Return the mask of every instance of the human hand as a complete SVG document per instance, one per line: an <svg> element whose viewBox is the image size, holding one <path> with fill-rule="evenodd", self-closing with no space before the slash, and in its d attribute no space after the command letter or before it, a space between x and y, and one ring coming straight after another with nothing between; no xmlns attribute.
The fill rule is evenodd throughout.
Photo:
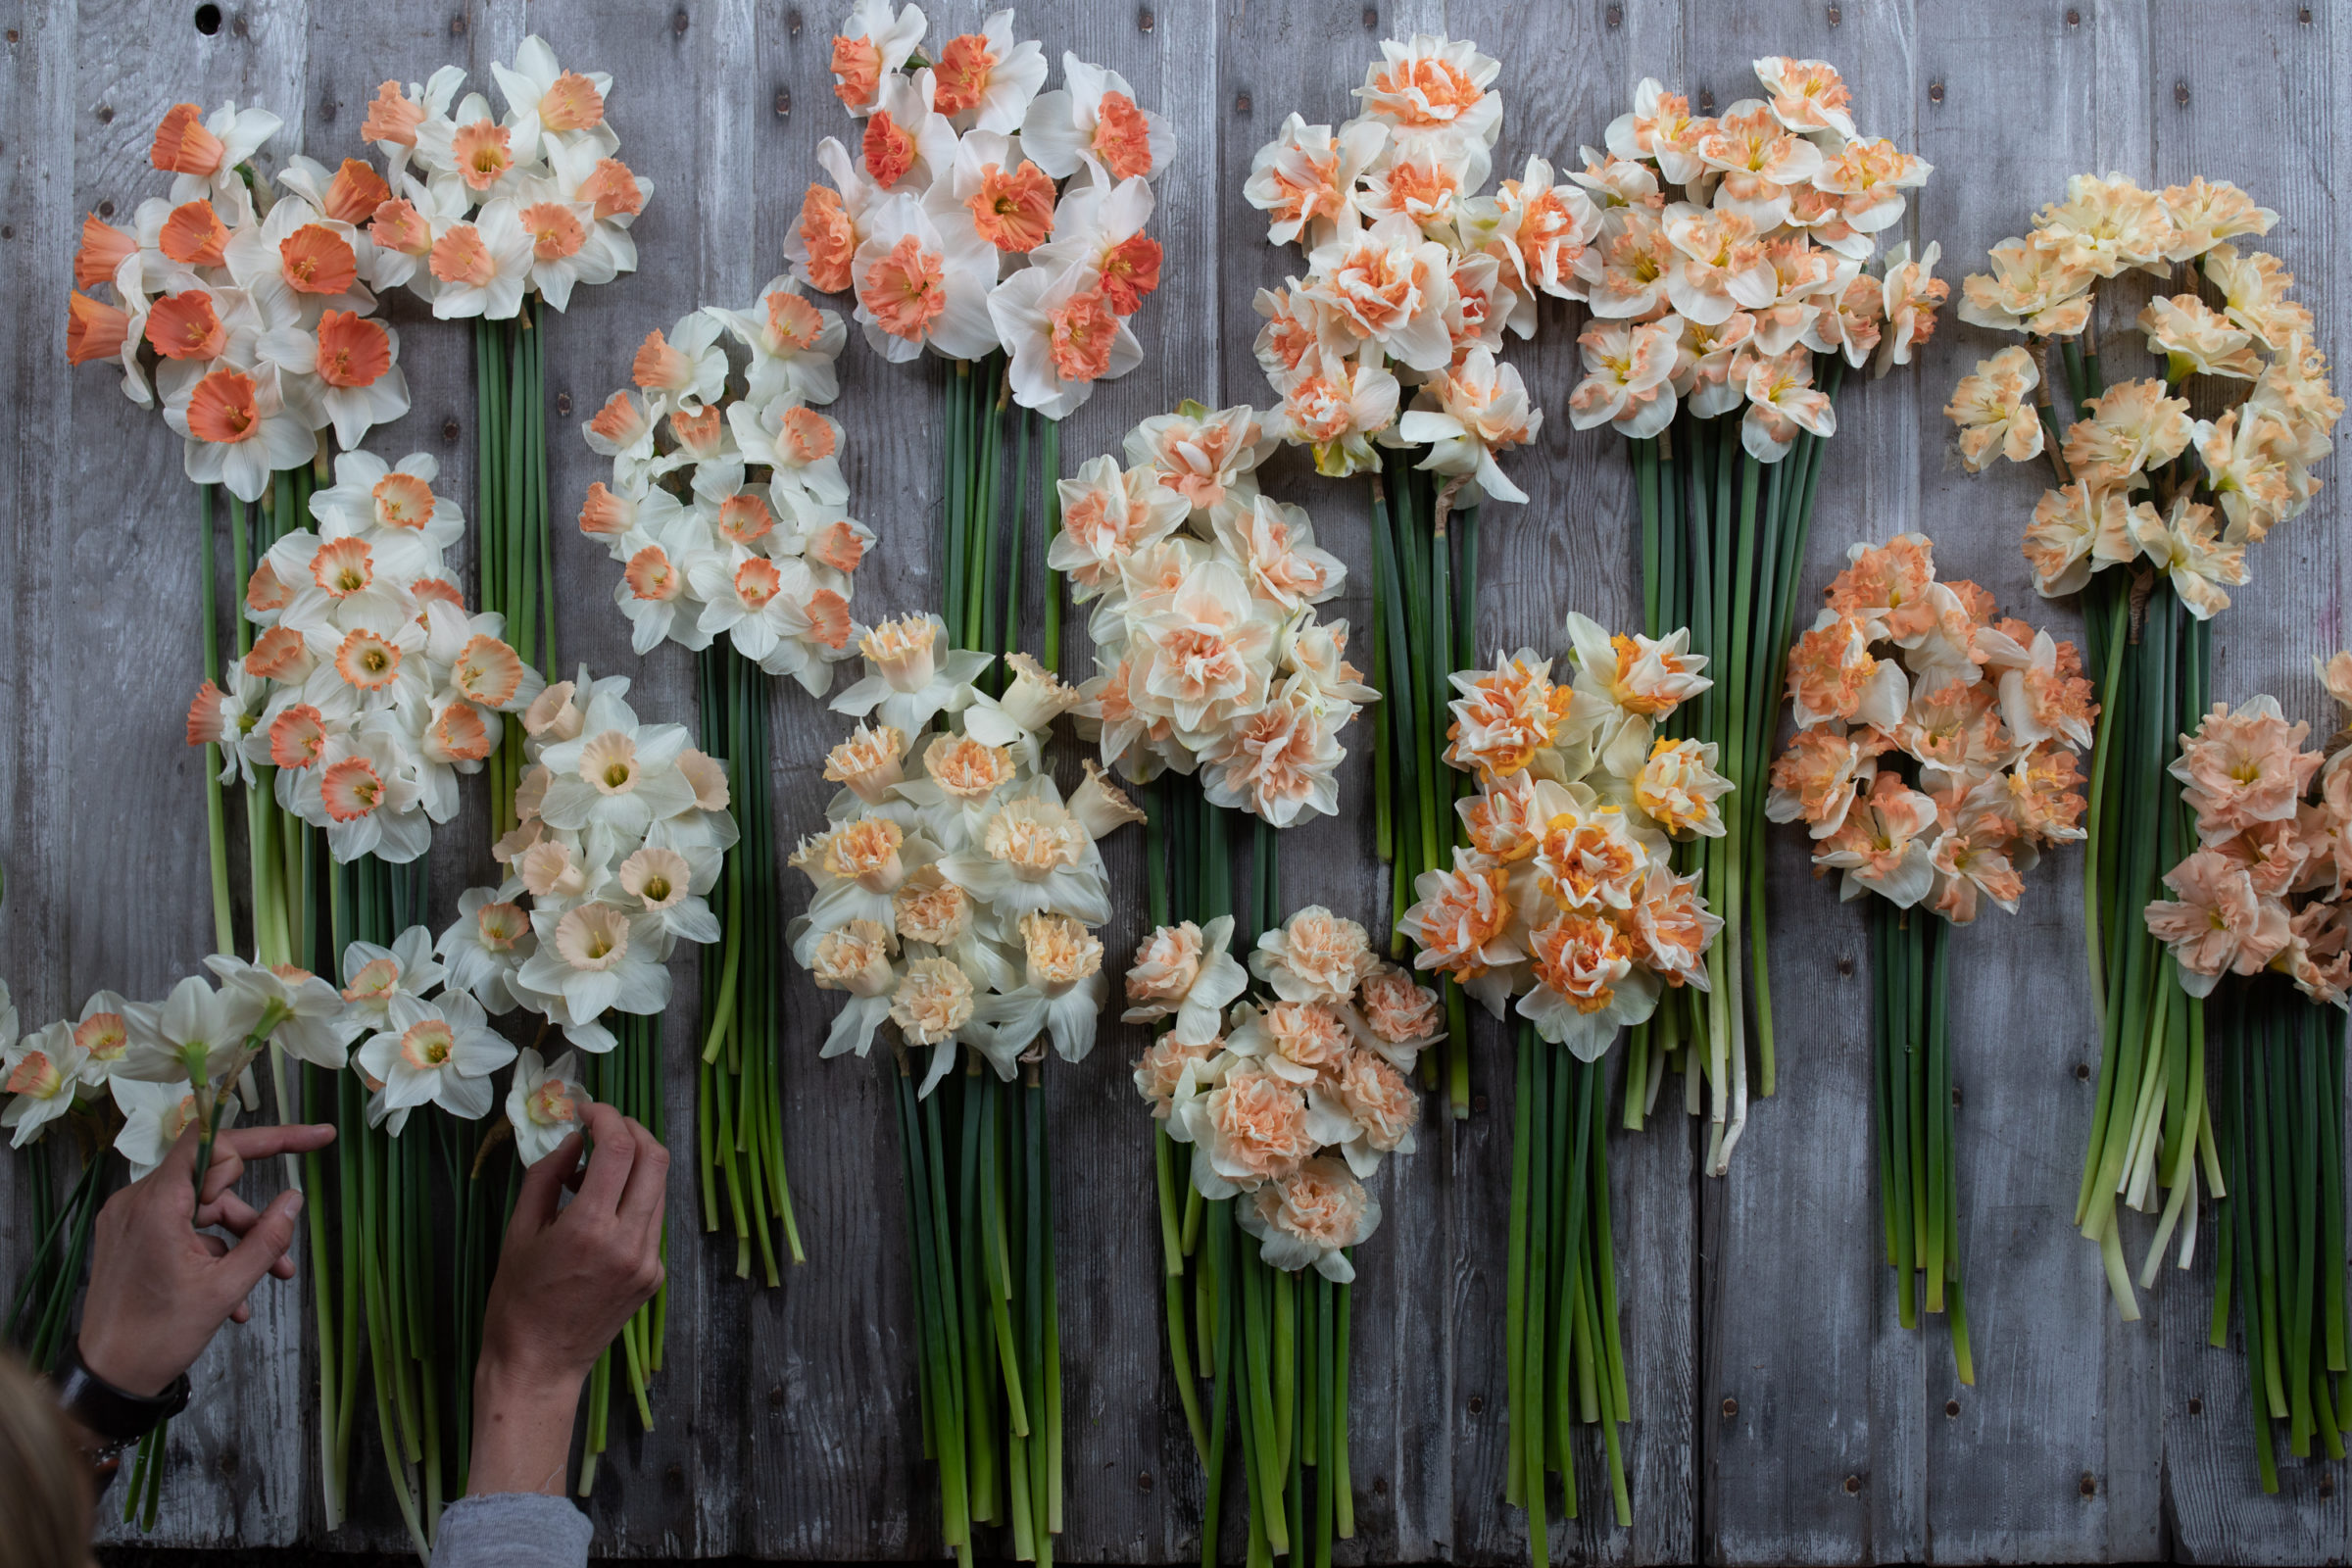
<svg viewBox="0 0 2352 1568"><path fill-rule="evenodd" d="M336 1136L332 1125L294 1125L236 1128L219 1135L199 1196L192 1181L198 1129L185 1129L157 1170L111 1196L97 1216L90 1278L78 1344L82 1360L93 1375L127 1394L152 1398L194 1363L224 1320L242 1323L251 1317L247 1297L266 1274L289 1280L295 1271L289 1251L303 1200L300 1192L286 1191L258 1212L232 1191L249 1162L323 1148ZM206 1228L217 1227L239 1239L234 1245Z"/></svg>
<svg viewBox="0 0 2352 1568"><path fill-rule="evenodd" d="M576 1169L583 1139L576 1132L525 1172L487 1304L476 1376L475 1422L469 1488L473 1494L560 1490L582 1381L633 1312L659 1290L665 1276L660 1257L668 1153L645 1127L605 1104L590 1108L586 1130L595 1148L584 1170ZM570 1204L560 1202L564 1188L577 1189Z"/></svg>

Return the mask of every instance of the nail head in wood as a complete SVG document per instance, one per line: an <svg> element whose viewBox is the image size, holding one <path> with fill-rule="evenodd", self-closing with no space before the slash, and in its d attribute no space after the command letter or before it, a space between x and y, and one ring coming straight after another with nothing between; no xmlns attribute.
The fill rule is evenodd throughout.
<svg viewBox="0 0 2352 1568"><path fill-rule="evenodd" d="M2070 27L2080 26L2081 15L2078 9L2069 9L2065 15L2065 23Z"/></svg>
<svg viewBox="0 0 2352 1568"><path fill-rule="evenodd" d="M1483 1396L1473 1395L1467 1399L1467 1410L1474 1415L1482 1413L1484 1408Z"/></svg>
<svg viewBox="0 0 2352 1568"><path fill-rule="evenodd" d="M1839 25L1841 22L1841 10L1839 6L1834 4L1827 7L1827 21L1829 25L1834 28Z"/></svg>
<svg viewBox="0 0 2352 1568"><path fill-rule="evenodd" d="M110 123L115 117L115 112L111 106L101 104L95 111L96 118L102 123Z"/></svg>
<svg viewBox="0 0 2352 1568"><path fill-rule="evenodd" d="M1961 1407L1958 1399L1947 1399L1943 1410L1947 1417L1958 1417Z"/></svg>
<svg viewBox="0 0 2352 1568"><path fill-rule="evenodd" d="M2185 108L2190 103L2190 92L2188 84L2183 79L2176 82L2174 93L2177 106Z"/></svg>
<svg viewBox="0 0 2352 1568"><path fill-rule="evenodd" d="M1611 4L1606 8L1605 17L1605 25L1610 28L1615 28L1621 25L1623 21L1623 15L1622 6L1615 4Z"/></svg>
<svg viewBox="0 0 2352 1568"><path fill-rule="evenodd" d="M1150 7L1143 7L1138 10L1137 22L1140 31L1147 34L1153 32L1155 25L1155 16Z"/></svg>
<svg viewBox="0 0 2352 1568"><path fill-rule="evenodd" d="M774 96L774 110L779 119L788 118L792 107L792 100L789 86L779 85Z"/></svg>
<svg viewBox="0 0 2352 1568"><path fill-rule="evenodd" d="M1367 31L1377 30L1380 24L1378 8L1374 6L1365 6L1361 15L1362 24Z"/></svg>
<svg viewBox="0 0 2352 1568"><path fill-rule="evenodd" d="M2081 1496L2087 1498L2095 1496L2097 1492L2097 1480L2091 1472L2083 1472L2080 1478L2078 1488Z"/></svg>
<svg viewBox="0 0 2352 1568"><path fill-rule="evenodd" d="M1932 103L1940 103L1944 100L1945 92L1944 83L1939 79L1931 82L1928 95Z"/></svg>
<svg viewBox="0 0 2352 1568"><path fill-rule="evenodd" d="M1726 1419L1734 1418L1738 1415L1739 1405L1736 1397L1728 1396L1721 1401L1721 1414ZM1849 1481L1849 1491L1851 1486Z"/></svg>
<svg viewBox="0 0 2352 1568"><path fill-rule="evenodd" d="M1137 1484L1140 1490L1148 1493L1153 1490L1154 1484L1153 1476L1149 1471L1138 1473Z"/></svg>
<svg viewBox="0 0 2352 1568"><path fill-rule="evenodd" d="M2186 1405L2187 1413L2193 1416L2201 1414L2203 1407L2201 1397L2197 1396L2189 1396Z"/></svg>
<svg viewBox="0 0 2352 1568"><path fill-rule="evenodd" d="M465 36L468 29L467 20L463 14L452 17L448 29L450 35L454 37Z"/></svg>
<svg viewBox="0 0 2352 1568"><path fill-rule="evenodd" d="M443 426L443 434L445 441L454 442L460 438L462 431L461 423L453 417L446 420Z"/></svg>
<svg viewBox="0 0 2352 1568"><path fill-rule="evenodd" d="M1249 117L1251 112L1251 97L1246 90L1237 94L1234 104L1234 111L1237 117Z"/></svg>
<svg viewBox="0 0 2352 1568"><path fill-rule="evenodd" d="M672 24L673 32L681 36L687 32L690 23L689 15L686 9L682 7L673 14Z"/></svg>
<svg viewBox="0 0 2352 1568"><path fill-rule="evenodd" d="M1842 1484L1844 1492L1850 1496L1858 1494L1861 1489L1861 1481L1858 1475L1847 1475Z"/></svg>

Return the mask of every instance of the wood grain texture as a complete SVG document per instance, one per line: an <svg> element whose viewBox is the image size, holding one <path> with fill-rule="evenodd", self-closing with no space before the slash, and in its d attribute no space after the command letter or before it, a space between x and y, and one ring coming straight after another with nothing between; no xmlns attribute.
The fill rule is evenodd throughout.
<svg viewBox="0 0 2352 1568"><path fill-rule="evenodd" d="M1965 1236L1980 1382L1956 1386L1942 1330L1896 1327L1868 1134L1868 964L1860 923L1784 837L1775 841L1769 929L1781 1028L1781 1093L1757 1103L1730 1181L1700 1179L1694 1126L1675 1113L1610 1145L1633 1420L1634 1530L1608 1525L1595 1445L1580 1434L1583 1520L1553 1523L1555 1559L1609 1562L2323 1561L2352 1555L2342 1466L2289 1463L2279 1498L2254 1491L2242 1358L2205 1345L2208 1264L2143 1295L2144 1321L2122 1325L2070 1213L2097 1063L2080 970L2079 856L2055 857L2017 918L1985 920L1955 944ZM238 0L207 38L179 0L49 0L13 9L0 76L0 244L30 306L0 320L13 469L0 808L10 896L0 964L31 1023L105 986L152 994L211 946L198 761L179 742L196 645L193 504L173 439L98 369L67 371L59 323L80 214L155 192L146 142L165 104L259 99L288 121L277 153L348 156L376 81L503 59L535 30L565 60L612 71L624 158L658 183L634 277L581 293L549 341L551 480L564 661L629 675L646 715L691 717L693 662L674 647L633 659L603 551L566 526L599 466L575 435L646 333L704 304L741 305L774 272L820 138L854 133L826 73L833 5L741 0L581 6L504 0L358 7ZM1179 163L1157 188L1165 284L1138 320L1148 361L1066 422L1065 472L1179 399L1265 404L1251 297L1300 267L1239 195L1252 154L1289 113L1341 120L1382 36L1427 29L1473 37L1504 63L1498 178L1534 155L1573 168L1644 74L1729 104L1766 52L1829 58L1855 83L1859 119L1940 166L1903 224L1955 280L2080 170L2234 178L2282 214L2270 241L2321 311L2323 348L2344 346L2330 310L2352 278L2352 220L2330 196L2352 72L2352 29L2325 6L2172 0L1767 0L1731 9L1694 0L1053 0L1020 9L1020 32L1119 70L1177 131ZM786 982L797 1046L784 1075L786 1153L810 1262L770 1291L734 1277L732 1241L704 1238L687 1159L671 1197L671 1342L648 1436L621 1412L594 1504L601 1552L895 1561L938 1555L934 1474L922 1464L887 1065L814 1058L828 1004L796 971ZM1501 1029L1479 1022L1470 1118L1440 1120L1380 1180L1388 1225L1362 1257L1355 1300L1353 1562L1521 1561L1526 1516L1499 1503L1506 1424L1501 1319L1512 1071ZM1147 1126L1125 1078L1141 1034L1106 1021L1095 1056L1052 1087L1070 1448L1065 1559L1149 1564L1197 1557L1201 1487L1161 1348ZM1995 342L1948 318L1918 368L1845 392L1803 587L1816 594L1853 543L1920 527L2011 612L2073 633L2073 607L2034 601L2015 544L2039 476L1960 473L1939 412L1952 380ZM161 1543L399 1547L389 1501L359 1465L356 1525L326 1538L315 1499L307 1298L283 1287L199 1366L199 1409L175 1427ZM1480 645L1557 649L1566 609L1623 624L1640 606L1630 478L1618 438L1567 428L1580 313L1547 302L1538 339L1509 351L1548 422L1514 466L1531 503L1486 512ZM880 534L857 591L861 618L935 606L940 365L887 366L855 341L841 365L852 508ZM2217 696L2274 691L2298 714L2320 710L2309 656L2339 647L2352 562L2332 493L2271 542L2218 638ZM470 333L393 301L415 408L370 449L432 452L469 509L474 487ZM1284 835L1283 899L1379 922L1386 883L1370 857L1368 724L1341 782L1348 811ZM1329 613L1361 628L1370 610L1367 485L1322 479L1289 452L1267 467L1266 488L1307 508L1351 580ZM817 824L822 754L846 726L796 687L775 690L769 761L782 838ZM443 908L487 867L481 793L435 845L433 894ZM696 984L687 956L667 1027L672 1138L691 1131ZM1122 960L1143 929L1141 835L1106 846L1119 899L1104 946ZM0 1263L26 1255L22 1158L0 1159ZM982 0L937 0L934 39L977 26ZM2133 297L2110 309L2112 356L2128 358ZM1029 539L1027 627L1039 625L1044 574Z"/></svg>

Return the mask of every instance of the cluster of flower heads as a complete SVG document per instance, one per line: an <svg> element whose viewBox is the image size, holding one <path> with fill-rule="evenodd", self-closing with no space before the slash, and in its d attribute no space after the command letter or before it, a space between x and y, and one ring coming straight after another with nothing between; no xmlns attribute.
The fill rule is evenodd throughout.
<svg viewBox="0 0 2352 1568"><path fill-rule="evenodd" d="M458 918L433 949L447 968L446 986L494 1015L519 1008L543 1016L581 1051L607 1053L617 1041L601 1019L606 1010L658 1016L669 1002L668 960L678 941L714 943L720 928L706 900L737 836L724 765L692 746L685 726L642 722L629 705L627 678L591 679L583 666L576 679L546 687L521 718L530 765L515 791L516 827L493 847L508 874L501 886L472 888L459 898Z"/></svg>
<svg viewBox="0 0 2352 1568"><path fill-rule="evenodd" d="M1042 735L1077 696L1024 654L1007 656L1011 678L1000 698L972 684L996 662L988 655L957 651L940 667L931 654L945 631L938 617L909 617L880 624L865 639L870 674L836 700L835 709L869 717L828 755L824 777L843 786L826 808L827 827L801 842L790 860L814 885L808 910L788 928L794 956L821 989L848 993L821 1054L867 1054L882 1022L894 1024L905 1047L934 1052L921 1091L927 1094L954 1065L961 1043L1010 1081L1021 1062L1042 1060L1047 1040L1064 1060L1079 1061L1091 1051L1106 991L1097 928L1110 917L1107 872L1097 845L1104 835L1144 815L1089 761L1085 782L1065 800L1041 761ZM929 728L940 713L954 714L956 728Z"/></svg>
<svg viewBox="0 0 2352 1568"><path fill-rule="evenodd" d="M1215 413L1188 401L1175 413L1146 418L1125 437L1126 468L1110 456L1095 458L1059 485L1062 524L1048 553L1048 564L1066 574L1074 602L1094 604L1090 625L1100 674L1080 687L1079 732L1099 741L1103 760L1132 782L1147 783L1165 769L1200 777L1211 804L1247 810L1281 828L1305 815L1336 814L1340 734L1377 695L1347 661L1348 623L1320 621L1314 608L1342 592L1347 568L1317 545L1306 512L1259 493L1254 470L1277 443L1255 411L1244 405Z"/></svg>
<svg viewBox="0 0 2352 1568"><path fill-rule="evenodd" d="M1232 917L1159 927L1145 937L1126 977L1127 1022L1167 1024L1138 1060L1133 1076L1137 1091L1172 1139L1193 1146L1191 1180L1204 1199L1237 1199L1236 1219L1260 1245L1264 1262L1290 1271L1309 1266L1342 1284L1354 1278L1347 1250L1369 1239L1381 1219L1380 1205L1362 1186L1389 1153L1413 1153L1421 1101L1409 1078L1419 1054L1446 1034L1439 995L1375 955L1364 926L1311 906L1259 937L1247 973L1231 954ZM1247 999L1250 973L1266 990Z"/></svg>
<svg viewBox="0 0 2352 1568"><path fill-rule="evenodd" d="M291 965L265 968L228 956L206 958L218 985L199 975L184 978L159 1003L132 1002L107 990L92 995L77 1014L22 1036L6 985L0 985L0 1086L11 1097L0 1118L20 1148L76 1107L110 1099L122 1119L113 1141L137 1178L154 1169L187 1129L210 1118L226 1127L238 1111L237 1086L265 1048L332 1071L354 1066L369 1086L368 1118L400 1132L413 1108L431 1102L465 1119L480 1119L493 1105L490 1074L516 1058L516 1050L489 1029L483 1009L470 996L448 986L445 970L432 958L429 933L421 926L405 931L390 948L355 941L343 952L343 986ZM576 1122L588 1100L568 1054L551 1067L525 1050L507 1105L527 1164L543 1156ZM244 1103L256 1099L248 1079Z"/></svg>
<svg viewBox="0 0 2352 1568"><path fill-rule="evenodd" d="M2331 431L2346 408L2327 382L2327 363L2313 344L2313 313L2288 298L2294 279L2271 254L2239 250L2232 239L2268 233L2278 217L2231 183L2200 179L2157 193L2114 174L2073 176L2065 202L2044 206L2027 239L2009 238L1990 249L1991 273L1966 277L1959 316L1973 324L2026 334L2033 345L2001 349L1958 383L1944 413L1956 424L1963 466L1979 472L1999 457L2026 463L2045 454L2039 340L2075 338L2090 327L2096 284L2132 269L2175 279L2179 293L2151 298L2135 322L2165 373L2102 388L2048 454L2060 482L2037 503L2023 545L2039 592L2050 597L2079 591L2100 568L2141 561L2169 578L2185 608L2202 619L2229 606L2227 588L2247 582L2246 548L2307 508L2321 485L2310 469L2331 451ZM2244 396L2215 419L2195 419L2183 388L2191 376L2243 385Z"/></svg>
<svg viewBox="0 0 2352 1568"><path fill-rule="evenodd" d="M1301 246L1307 275L1258 293L1256 358L1282 401L1272 420L1282 440L1310 447L1319 472L1339 477L1375 466L1374 442L1430 447L1421 466L1460 481L1468 500L1526 501L1496 462L1498 454L1533 440L1543 422L1516 368L1498 362L1508 332L1531 338L1538 324L1537 297L1585 298L1576 259L1600 231L1600 212L1579 187L1555 185L1549 164L1531 158L1522 175L1485 194L1503 111L1492 83L1501 68L1468 41L1419 33L1406 41L1387 40L1356 93L1364 112L1335 128L1292 114L1254 159L1244 196L1269 217L1268 241ZM1412 407L1399 415L1402 376L1419 387Z"/></svg>
<svg viewBox="0 0 2352 1568"><path fill-rule="evenodd" d="M374 257L373 283L378 290L405 286L442 318L514 318L530 292L563 312L575 285L598 285L636 269L637 254L629 229L652 196L652 182L617 160L618 138L606 115L611 75L563 70L545 41L533 34L522 41L513 67L491 66L508 113L495 120L482 93L465 93L464 70L445 66L423 84L383 81L368 109L361 135L386 160L382 175L348 160L342 177L364 187L370 205L351 204Z"/></svg>
<svg viewBox="0 0 2352 1568"><path fill-rule="evenodd" d="M1882 546L1854 545L1814 626L1799 636L1788 656L1788 689L1797 733L1773 766L1766 812L1773 821L1806 823L1817 868L1842 871L1841 898L1873 892L1904 907L1923 905L1956 925L1974 920L1986 900L2013 913L2041 847L2084 837L2077 750L2090 745L2097 709L2075 647L1997 612L1990 594L1970 580L1937 581L1929 538L1905 533Z"/></svg>
<svg viewBox="0 0 2352 1568"><path fill-rule="evenodd" d="M2176 898L2151 902L2144 910L2147 928L2172 948L2187 994L2206 997L2225 973L2252 976L2269 969L2285 974L2317 1003L2352 1006L2352 771L2341 733L2323 752L2303 749L2309 723L2287 723L2276 699L2264 694L2235 710L2217 703L2170 767L2195 816L2198 845L2163 878ZM2339 653L2319 665L2323 681L2335 703L2352 710L2352 654Z"/></svg>
<svg viewBox="0 0 2352 1568"><path fill-rule="evenodd" d="M1568 256L1594 320L1580 338L1587 377L1571 395L1571 423L1582 429L1607 422L1633 438L1665 430L1681 406L1702 418L1743 412L1742 445L1757 462L1778 462L1801 432L1834 434L1835 410L1814 384L1814 356L1838 355L1857 369L1875 353L1878 374L1903 363L1931 336L1950 286L1932 277L1940 248L1932 242L1914 259L1908 240L1890 246L1876 276L1868 271L1880 239L1904 218L1908 191L1925 183L1933 167L1885 138L1862 136L1849 113L1850 93L1835 69L1822 61L1768 57L1753 64L1767 97L1740 99L1716 117L1691 117L1687 99L1646 78L1637 88L1633 109L1608 125L1605 157L1587 148L1588 170L1575 177L1597 220Z"/></svg>
<svg viewBox="0 0 2352 1568"><path fill-rule="evenodd" d="M1707 909L1694 876L1678 876L1671 867L1672 840L1726 833L1718 802L1731 789L1712 744L1658 734L1678 708L1714 685L1681 629L1662 639L1617 635L1574 612L1565 626L1576 668L1570 685L1551 681L1552 662L1524 647L1488 669L1455 672L1446 760L1477 777L1479 790L1455 803L1469 843L1455 849L1452 868L1423 872L1399 927L1416 945L1415 968L1448 974L1498 1017L1509 996L1542 1037L1589 1062L1606 1052L1620 1026L1646 1020L1666 987L1710 988L1705 956L1723 921Z"/></svg>
<svg viewBox="0 0 2352 1568"><path fill-rule="evenodd" d="M642 656L666 639L699 651L723 634L743 657L821 697L863 630L850 616L852 579L875 535L847 513L840 423L815 410L838 396L836 363L847 336L838 313L814 307L789 278L778 276L743 312L708 307L647 336L631 364L634 389L617 390L581 429L590 448L612 463L612 480L591 485L577 521L624 566L613 599L633 626L633 649ZM739 368L730 360L728 337L749 356Z"/></svg>
<svg viewBox="0 0 2352 1568"><path fill-rule="evenodd" d="M384 181L363 163L348 160L334 172L302 156L290 157L273 181L251 163L282 123L276 115L229 102L210 116L184 102L166 113L149 149L152 166L172 175L171 195L142 200L127 230L88 215L75 255L67 342L70 363L117 362L125 394L142 407L161 405L166 421L183 440L184 471L198 484L220 483L245 502L260 499L273 472L312 463L324 427L347 449L357 447L372 426L399 418L411 407L395 331L374 316L385 270L377 246L363 229L390 194ZM111 304L88 292L104 285L113 292Z"/></svg>
<svg viewBox="0 0 2352 1568"><path fill-rule="evenodd" d="M828 136L817 154L834 186L809 185L786 250L797 277L821 293L852 293L869 345L891 362L912 361L925 350L967 362L1003 350L1015 402L1058 419L1085 403L1097 383L1132 371L1143 353L1127 321L1160 282L1161 246L1144 231L1154 207L1151 184L1169 168L1173 140L1161 118L1136 105L1133 87L1117 73L1063 55L1063 87L1041 93L1049 69L1039 42L1014 39L1011 10L991 14L979 32L949 38L932 61L920 57L927 21L911 4L893 15L886 0L860 0L831 46L837 97L864 124L856 154Z"/></svg>
<svg viewBox="0 0 2352 1568"><path fill-rule="evenodd" d="M468 613L441 554L464 533L458 505L430 489L439 466L429 454L411 455L394 467L365 451L338 457L334 483L310 497L315 528L288 533L267 551L245 586L243 614L261 629L248 654L228 670L226 689L209 679L199 688L186 719L187 744L220 746L223 782L257 783L271 769L279 805L326 832L330 852L341 861L368 855L398 864L425 853L433 824L450 821L460 808L458 774L476 772L501 740L500 714L519 712L539 695L544 682L502 638L503 616Z"/></svg>

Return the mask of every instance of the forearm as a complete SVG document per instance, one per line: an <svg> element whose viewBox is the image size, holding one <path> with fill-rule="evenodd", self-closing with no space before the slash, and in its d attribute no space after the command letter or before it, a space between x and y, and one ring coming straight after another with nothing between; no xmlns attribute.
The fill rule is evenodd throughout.
<svg viewBox="0 0 2352 1568"><path fill-rule="evenodd" d="M478 1364L475 1380L475 1413L467 1494L562 1494L564 1489L572 1432L584 1374L545 1374L517 1368L487 1352Z"/></svg>

